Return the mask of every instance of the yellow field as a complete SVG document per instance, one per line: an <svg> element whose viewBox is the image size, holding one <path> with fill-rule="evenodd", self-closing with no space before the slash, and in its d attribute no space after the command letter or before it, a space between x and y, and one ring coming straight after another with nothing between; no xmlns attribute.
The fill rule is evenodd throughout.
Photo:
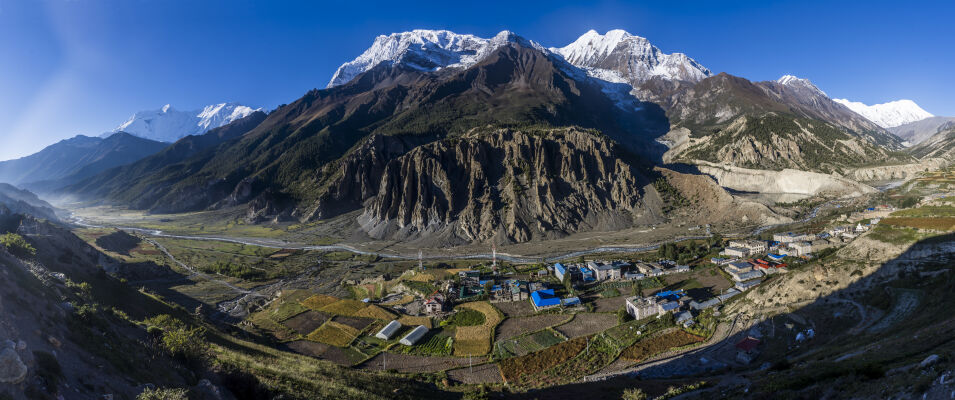
<svg viewBox="0 0 955 400"><path fill-rule="evenodd" d="M374 305L369 305L357 312L352 316L359 317L363 317L376 319L381 320L391 320L395 318L395 315L381 307Z"/></svg>
<svg viewBox="0 0 955 400"><path fill-rule="evenodd" d="M433 327L431 318L424 316L412 316L402 315L397 321L405 326L414 326L421 325L425 326L430 329Z"/></svg>
<svg viewBox="0 0 955 400"><path fill-rule="evenodd" d="M318 294L301 301L302 305L312 310L319 310L322 308L338 301L339 299L335 297L321 294Z"/></svg>
<svg viewBox="0 0 955 400"><path fill-rule="evenodd" d="M349 326L332 321L327 321L321 326L306 337L309 340L339 347L347 347L360 333L358 330Z"/></svg>
<svg viewBox="0 0 955 400"><path fill-rule="evenodd" d="M434 275L428 273L424 273L420 272L410 276L404 279L411 281L424 282L433 282L435 279Z"/></svg>
<svg viewBox="0 0 955 400"><path fill-rule="evenodd" d="M471 302L458 306L480 312L485 315L485 323L479 326L465 326L456 328L454 347L454 354L459 356L470 355L483 355L490 352L493 333L495 328L503 319L499 311L487 302Z"/></svg>
<svg viewBox="0 0 955 400"><path fill-rule="evenodd" d="M352 316L356 314L359 311L367 307L367 304L358 300L344 299L340 299L340 300L322 307L319 309L322 311L337 315Z"/></svg>

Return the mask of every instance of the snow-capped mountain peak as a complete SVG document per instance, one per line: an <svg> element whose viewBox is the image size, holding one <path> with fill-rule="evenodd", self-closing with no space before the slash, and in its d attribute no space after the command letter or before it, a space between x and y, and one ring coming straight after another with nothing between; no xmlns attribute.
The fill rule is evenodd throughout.
<svg viewBox="0 0 955 400"><path fill-rule="evenodd" d="M623 30L615 29L602 35L593 30L589 30L572 43L562 48L550 48L552 52L559 54L572 64L588 71L590 75L600 79L636 85L655 77L661 77L667 80L674 80L696 82L712 75L709 70L694 60L682 53L665 54L645 38L633 35Z"/></svg>
<svg viewBox="0 0 955 400"><path fill-rule="evenodd" d="M235 103L221 103L207 106L200 110L192 111L180 111L167 104L156 110L141 111L134 114L125 122L109 132L103 133L104 137L121 131L144 138L164 142L173 142L185 136L201 134L211 129L219 127L245 117L252 113L262 109L255 109Z"/></svg>
<svg viewBox="0 0 955 400"><path fill-rule="evenodd" d="M834 99L834 101L839 103L877 124L885 128L890 128L932 117L933 115L924 110L913 101L904 99L870 106L860 102L855 102L845 99Z"/></svg>
<svg viewBox="0 0 955 400"><path fill-rule="evenodd" d="M815 91L824 96L827 97L826 93L813 84L810 80L804 78L800 78L793 75L784 75L775 81L782 85L788 86L796 88L804 88L809 89Z"/></svg>
<svg viewBox="0 0 955 400"><path fill-rule="evenodd" d="M502 31L490 39L481 38L470 34L459 34L445 30L414 30L409 32L394 33L377 37L372 45L354 60L347 62L338 68L329 83L328 87L338 86L348 82L358 75L369 70L382 63L400 64L424 71L432 71L449 67L468 67L480 61L496 49L510 42L525 41L509 31ZM539 46L529 40L524 43Z"/></svg>

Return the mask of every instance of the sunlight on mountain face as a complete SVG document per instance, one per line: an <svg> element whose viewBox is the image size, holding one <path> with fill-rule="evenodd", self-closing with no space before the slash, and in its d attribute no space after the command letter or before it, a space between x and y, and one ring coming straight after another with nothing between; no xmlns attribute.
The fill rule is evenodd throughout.
<svg viewBox="0 0 955 400"><path fill-rule="evenodd" d="M438 9L360 4L309 5L229 4L123 3L6 4L0 16L0 47L25 67L0 66L12 94L27 93L8 124L4 151L23 156L0 164L0 399L125 399L718 398L950 398L955 391L955 327L949 310L955 288L955 118L932 115L909 99L869 105L828 95L867 99L897 96L886 76L861 88L845 81L871 79L865 70L846 77L855 60L834 56L810 68L787 53L813 60L800 48L846 47L854 38L837 36L806 44L801 36L768 46L762 37L729 36L726 26L744 26L779 41L790 22L807 24L791 12L741 20L731 8L701 5L693 16L661 9L669 28L621 29L551 34L522 21L509 30L488 22L486 5L433 25L468 27L387 32L388 21L428 21ZM637 20L630 5L552 5L551 17L570 28L581 21ZM498 21L523 20L542 11L511 3L492 8ZM739 74L781 78L762 81L707 68L740 64L750 65ZM3 38L19 37L42 56L29 55ZM760 48L772 48L781 71L766 66ZM855 8L843 24L868 24ZM818 15L838 15L839 7L830 5Z"/></svg>

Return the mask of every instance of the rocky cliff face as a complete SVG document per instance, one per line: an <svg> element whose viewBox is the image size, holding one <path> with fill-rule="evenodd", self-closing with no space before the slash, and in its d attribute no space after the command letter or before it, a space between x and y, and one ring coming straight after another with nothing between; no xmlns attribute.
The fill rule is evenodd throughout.
<svg viewBox="0 0 955 400"><path fill-rule="evenodd" d="M649 183L630 163L615 143L592 133L571 129L524 132L504 129L488 132L473 131L459 138L451 138L418 147L390 162L384 169L377 193L368 203L359 219L362 228L373 238L414 239L424 234L450 241L472 241L521 242L538 238L557 237L580 231L621 229L638 222L651 222L661 219L658 207L649 206L646 197L660 199ZM353 191L364 187L357 184Z"/></svg>

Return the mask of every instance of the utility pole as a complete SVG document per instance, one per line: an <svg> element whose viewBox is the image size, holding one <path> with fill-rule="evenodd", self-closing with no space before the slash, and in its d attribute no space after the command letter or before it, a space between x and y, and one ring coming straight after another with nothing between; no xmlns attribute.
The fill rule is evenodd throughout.
<svg viewBox="0 0 955 400"><path fill-rule="evenodd" d="M492 269L496 270L496 244L492 244Z"/></svg>

